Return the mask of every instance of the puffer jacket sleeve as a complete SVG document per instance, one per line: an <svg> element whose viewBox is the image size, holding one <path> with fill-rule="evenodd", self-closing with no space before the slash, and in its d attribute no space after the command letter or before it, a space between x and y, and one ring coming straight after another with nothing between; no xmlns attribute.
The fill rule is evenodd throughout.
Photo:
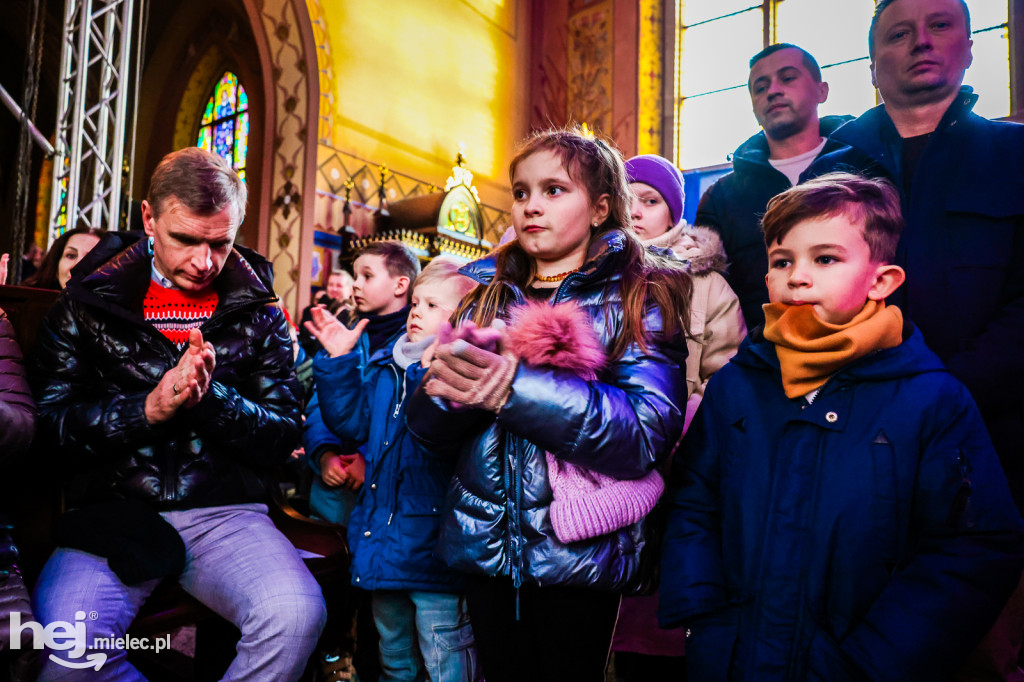
<svg viewBox="0 0 1024 682"><path fill-rule="evenodd" d="M329 430L340 437L361 442L366 440L369 434L371 390L364 377L366 369L365 358L358 349L342 356L331 358L324 352L317 353L313 365L316 392L320 400L320 410L324 423Z"/></svg>
<svg viewBox="0 0 1024 682"><path fill-rule="evenodd" d="M658 618L662 627L675 627L688 624L695 618L722 611L735 599L726 585L723 563L720 490L722 445L718 441L724 431L715 411L716 401L727 399L727 395L715 394L716 383L711 382L707 399L697 411L694 421L673 461L665 499L668 510L662 548L660 593Z"/></svg>
<svg viewBox="0 0 1024 682"><path fill-rule="evenodd" d="M429 396L426 391L427 376L423 376L416 390L409 400L406 410L406 422L408 430L419 445L438 457L455 457L471 434L493 419L493 414L481 409L454 409L443 400Z"/></svg>
<svg viewBox="0 0 1024 682"><path fill-rule="evenodd" d="M1024 525L1011 499L1005 479L977 408L965 387L960 384L943 391L930 419L932 434L921 457L912 510L911 526L920 529L918 542L856 628L838 644L840 652L875 680L911 680L944 679L957 661L965 657L989 629L1020 580L1024 561ZM812 647L812 661L832 644L823 632Z"/></svg>
<svg viewBox="0 0 1024 682"><path fill-rule="evenodd" d="M240 390L214 380L207 394L190 412L197 431L238 460L258 466L272 466L285 460L299 443L301 434L301 390L294 372L294 354L287 323L281 310L274 305L268 305L255 312L252 354L256 363Z"/></svg>
<svg viewBox="0 0 1024 682"><path fill-rule="evenodd" d="M598 381L586 381L570 372L520 363L508 400L498 415L498 423L510 432L527 440L561 459L619 479L638 478L662 463L678 440L683 426L686 397L685 372L685 345L681 342L674 347L660 343L661 319L658 310L653 307L648 311L646 326L652 339L646 351L634 345L602 372Z"/></svg>
<svg viewBox="0 0 1024 682"><path fill-rule="evenodd" d="M687 400L684 432L688 429L702 400L708 380L735 355L741 341L745 338L747 330L738 298L724 278L715 272L694 279L694 296L701 295L705 298L698 307L696 300L691 307L695 314L699 311L704 315L703 332L697 343L688 343L689 354L686 362L688 382L694 386Z"/></svg>
<svg viewBox="0 0 1024 682"><path fill-rule="evenodd" d="M13 326L0 309L0 462L8 463L26 452L34 436L36 417L36 410L26 378L21 352L15 338Z"/></svg>
<svg viewBox="0 0 1024 682"><path fill-rule="evenodd" d="M39 410L41 432L57 442L60 454L75 458L107 455L152 443L158 434L145 417L146 392L120 393L102 393L95 389L96 377L88 360L79 352L82 342L79 320L78 304L65 295L58 300L42 323L30 361L29 377Z"/></svg>

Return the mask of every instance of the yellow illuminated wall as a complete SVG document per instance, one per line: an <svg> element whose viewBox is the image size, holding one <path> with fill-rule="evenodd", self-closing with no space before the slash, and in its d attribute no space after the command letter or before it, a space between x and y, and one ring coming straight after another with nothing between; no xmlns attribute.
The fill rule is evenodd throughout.
<svg viewBox="0 0 1024 682"><path fill-rule="evenodd" d="M527 133L529 100L528 73L529 64L528 5L512 0L322 0L317 4L330 49L324 57L331 67L332 106L330 143L333 147L422 180L443 185L461 141L465 143L466 164L473 171L482 202L501 207L509 205L507 169L516 142Z"/></svg>

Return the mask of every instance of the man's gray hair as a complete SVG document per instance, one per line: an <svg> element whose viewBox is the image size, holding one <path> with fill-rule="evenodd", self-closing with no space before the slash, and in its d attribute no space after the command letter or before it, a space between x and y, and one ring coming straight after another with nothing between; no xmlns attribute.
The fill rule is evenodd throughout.
<svg viewBox="0 0 1024 682"><path fill-rule="evenodd" d="M178 200L189 211L203 217L216 215L229 205L234 204L237 210L238 225L244 220L247 200L247 185L221 156L197 147L189 147L168 154L161 160L153 174L147 198L155 217L159 217L165 207L166 200L172 197Z"/></svg>

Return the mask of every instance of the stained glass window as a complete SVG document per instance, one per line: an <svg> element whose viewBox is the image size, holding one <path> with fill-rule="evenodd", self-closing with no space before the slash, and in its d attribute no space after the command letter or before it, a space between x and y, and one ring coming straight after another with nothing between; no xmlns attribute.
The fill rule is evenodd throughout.
<svg viewBox="0 0 1024 682"><path fill-rule="evenodd" d="M233 72L225 72L216 85L212 94L205 107L198 136L197 146L216 153L229 162L243 180L246 180L246 162L248 147L249 124L248 101L246 91Z"/></svg>

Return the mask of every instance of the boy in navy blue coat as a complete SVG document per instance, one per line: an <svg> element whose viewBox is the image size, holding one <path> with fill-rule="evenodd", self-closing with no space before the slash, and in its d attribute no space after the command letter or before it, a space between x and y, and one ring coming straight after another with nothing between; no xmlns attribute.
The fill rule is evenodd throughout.
<svg viewBox="0 0 1024 682"><path fill-rule="evenodd" d="M315 310L312 331L326 350L314 359L314 375L323 423L337 436L364 443L365 481L348 523L348 539L352 554L352 584L372 592L373 617L379 632L383 679L428 679L434 682L467 682L478 678L472 632L460 593L460 578L433 555L439 530L441 504L452 475L452 462L434 457L414 443L405 426L406 396L411 396L426 373L438 328L446 321L475 282L457 273L459 265L453 259L438 257L416 277L405 334L371 354L360 340L364 326L348 329L324 311Z"/></svg>
<svg viewBox="0 0 1024 682"><path fill-rule="evenodd" d="M763 220L769 264L766 324L753 332L730 363L711 379L701 408L675 462L663 559L660 614L663 626L687 626L690 680L945 680L985 634L1016 585L1024 562L1024 529L978 411L965 387L949 375L913 326L883 300L904 282L904 270L891 264L902 224L898 194L887 182L834 173L791 189L772 199Z"/></svg>

